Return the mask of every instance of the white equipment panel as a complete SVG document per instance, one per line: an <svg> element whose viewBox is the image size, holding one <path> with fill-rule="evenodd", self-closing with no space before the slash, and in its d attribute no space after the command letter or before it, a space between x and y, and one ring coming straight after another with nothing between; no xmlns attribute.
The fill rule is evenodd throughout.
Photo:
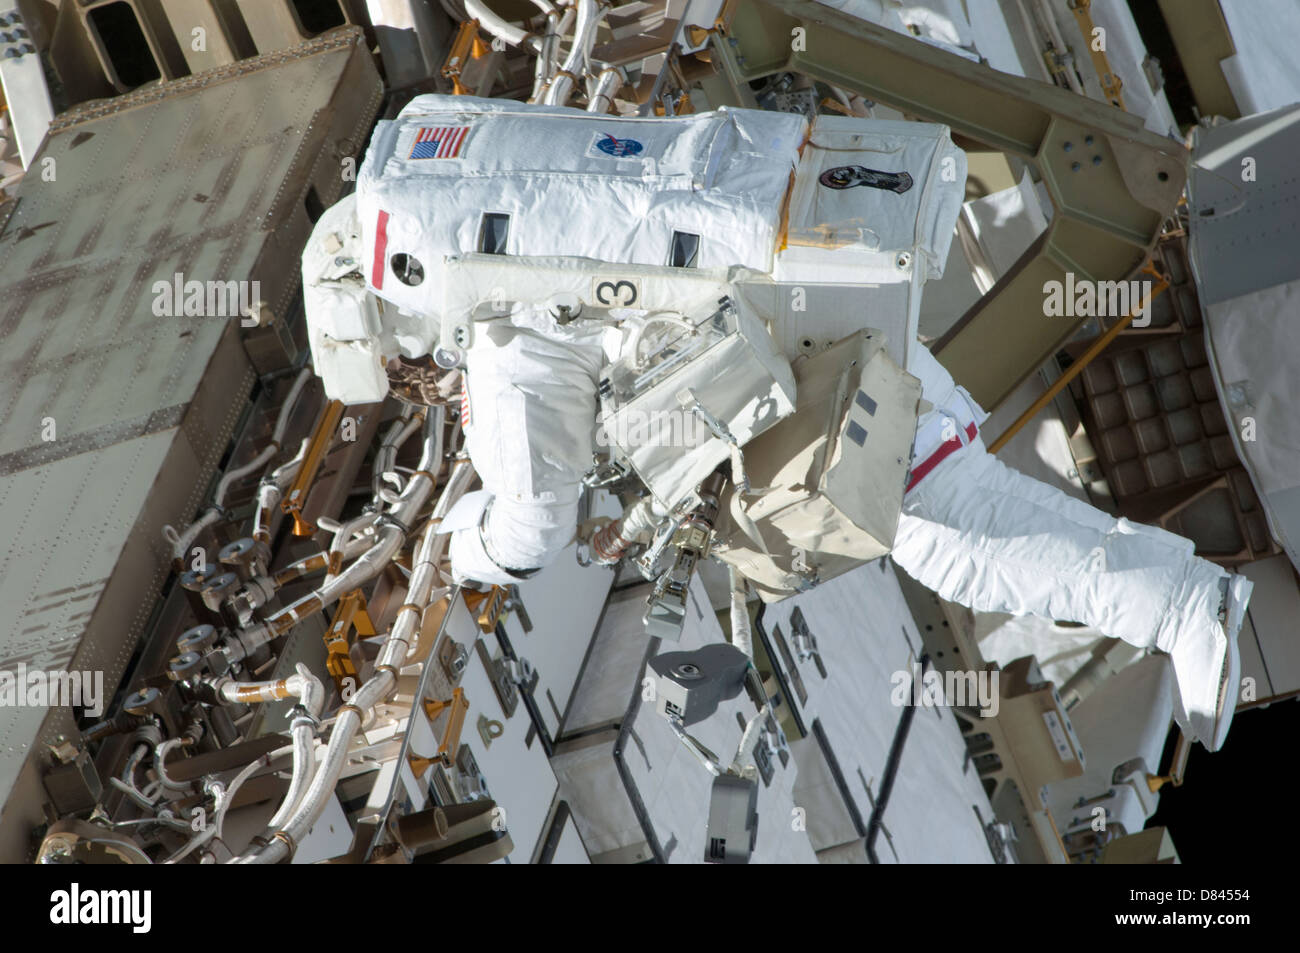
<svg viewBox="0 0 1300 953"><path fill-rule="evenodd" d="M786 669L779 643L784 640L795 667L785 677L788 683L796 672L807 696L787 698L808 728L809 737L798 743L801 771L808 771L808 783L797 788L797 801L806 809L809 834L818 850L826 850L860 835L842 821L847 806L829 770L807 768L821 757L811 727L817 721L836 759L845 790L862 824L869 821L878 795L889 751L903 708L893 702L896 683L909 685L923 644L888 560L882 558L811 590L765 608L761 623L777 653L772 663ZM882 863L989 863L993 859L979 818L990 820L994 814L974 769L967 763L965 743L951 710L928 706L915 713L875 850ZM797 609L817 642L826 677L812 659L799 661L793 646L791 617Z"/></svg>

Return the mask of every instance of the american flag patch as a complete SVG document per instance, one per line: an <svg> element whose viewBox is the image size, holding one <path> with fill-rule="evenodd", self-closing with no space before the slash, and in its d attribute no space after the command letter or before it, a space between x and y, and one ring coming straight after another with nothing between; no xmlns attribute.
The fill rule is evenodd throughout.
<svg viewBox="0 0 1300 953"><path fill-rule="evenodd" d="M411 159L442 159L457 158L467 138L469 126L458 126L454 127L419 127L409 157Z"/></svg>
<svg viewBox="0 0 1300 953"><path fill-rule="evenodd" d="M466 380L462 379L461 411L460 416L462 430L466 430L470 426L471 420L470 402Z"/></svg>

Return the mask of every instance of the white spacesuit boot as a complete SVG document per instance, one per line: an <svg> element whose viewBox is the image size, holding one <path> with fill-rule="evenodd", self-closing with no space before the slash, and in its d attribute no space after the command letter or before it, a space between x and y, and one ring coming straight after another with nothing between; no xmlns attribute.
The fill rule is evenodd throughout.
<svg viewBox="0 0 1300 953"><path fill-rule="evenodd" d="M492 498L473 524L451 534L450 555L455 579L508 585L549 564L575 536L582 476L592 464L598 376L604 360L600 342L603 325L579 322L560 327L543 308L515 316L515 323L499 322L478 331L479 338L467 353L462 415L468 453Z"/></svg>
<svg viewBox="0 0 1300 953"><path fill-rule="evenodd" d="M922 380L923 402L912 468L893 553L895 563L943 598L978 610L1080 622L1137 646L1170 653L1183 705L1176 717L1184 731L1211 750L1219 749L1232 718L1240 675L1236 640L1252 583L1194 555L1194 543L1164 530L1116 518L1004 465L986 451L977 431L986 416L925 348L917 347L910 371Z"/></svg>

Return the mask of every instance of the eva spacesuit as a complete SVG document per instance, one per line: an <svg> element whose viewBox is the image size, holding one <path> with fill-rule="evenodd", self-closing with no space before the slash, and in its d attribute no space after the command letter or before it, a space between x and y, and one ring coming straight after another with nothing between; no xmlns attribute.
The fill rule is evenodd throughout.
<svg viewBox="0 0 1300 953"><path fill-rule="evenodd" d="M1178 718L1187 733L1215 751L1226 733L1232 705L1224 712L1218 696L1239 680L1235 638L1251 583L1193 555L1192 542L1157 528L1118 519L1002 464L985 450L977 429L986 416L924 347L916 347L910 371L922 381L922 400L932 407L919 418L911 472L892 556L899 566L942 597L974 609L1079 622L1140 647L1171 653L1184 707ZM485 521L453 534L451 556L457 576L505 585L548 563L574 538L581 474L590 466L601 348L595 333L558 340L542 330L516 330L500 345L469 352L467 447L493 499ZM545 325L542 309L533 318Z"/></svg>
<svg viewBox="0 0 1300 953"><path fill-rule="evenodd" d="M594 117L552 107L538 112L562 134L537 141L542 159L506 148L527 139L528 106L455 98L453 115L442 97L420 97L393 123L382 124L367 154L353 211L340 202L319 224L303 263L313 357L331 396L356 402L384 396L383 360L427 354L436 336L427 319L445 306L434 257L480 251L524 256L562 253L639 265L741 266L771 274L781 212L807 131L802 117L734 110L694 116L676 122ZM908 370L922 381L922 409L893 557L903 569L943 597L976 609L1082 622L1134 645L1170 652L1182 695L1181 725L1213 750L1220 745L1232 715L1239 667L1235 643L1250 583L1194 556L1190 540L1117 519L1004 466L985 451L978 430L986 416L919 342L909 349ZM560 320L542 299L496 315L465 352L461 415L468 450L486 490L448 517L452 570L460 578L507 585L550 563L575 537L582 476L592 464L600 373L612 355L609 322ZM943 186L934 149L928 165L889 192L890 203L919 183L907 200L921 202L930 189L943 200L917 205L896 232L938 236L907 247L917 258L942 267L960 203L962 174ZM872 249L887 276L897 255L887 242L893 224L877 215L868 227L886 246ZM602 214L578 220L570 213L605 188ZM846 202L813 189L813 204ZM623 526L626 538L644 535L646 524ZM860 199L879 203L884 193L866 189ZM367 289L386 301L381 315Z"/></svg>

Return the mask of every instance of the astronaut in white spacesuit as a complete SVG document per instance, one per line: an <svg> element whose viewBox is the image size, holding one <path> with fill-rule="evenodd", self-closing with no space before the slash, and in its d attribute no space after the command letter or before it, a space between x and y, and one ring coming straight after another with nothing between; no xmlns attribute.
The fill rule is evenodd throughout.
<svg viewBox="0 0 1300 953"><path fill-rule="evenodd" d="M1188 735L1215 751L1221 746L1230 722L1240 670L1236 641L1251 583L1194 555L1192 542L1163 530L1114 517L1008 467L987 452L977 429L987 416L924 347L916 347L910 371L922 381L922 399L932 407L919 418L912 465L892 557L899 566L942 597L977 610L1079 622L1139 647L1159 649L1171 655L1183 706L1177 718ZM485 522L452 535L451 558L458 576L506 585L549 563L574 538L582 476L591 461L590 422L596 417L601 348L594 335L560 342L543 333L522 331L490 350L472 349L468 375L467 447L493 499Z"/></svg>
<svg viewBox="0 0 1300 953"><path fill-rule="evenodd" d="M573 135L538 139L529 172L501 167L505 144L522 134L528 108L510 102L420 97L393 123L380 123L358 182L360 200L341 203L322 217L303 261L312 356L331 396L355 401L380 399L387 390L383 361L426 354L438 343L425 316L443 307L429 251L452 256L496 243L495 252L517 255L563 254L662 266L663 258L638 258L638 248L676 245L680 228L718 240L698 243L699 267L737 265L770 273L781 204L807 131L800 117L738 111L692 116L675 128L650 119L636 128L558 108L532 110ZM1177 717L1186 734L1217 751L1230 725L1240 676L1236 639L1250 591L1249 582L1193 555L1193 543L1165 531L1117 519L1006 467L985 451L978 429L987 416L919 342L906 369L921 380L923 401L893 557L904 570L944 598L979 610L1081 622L1134 645L1170 653L1182 701ZM603 321L572 321L540 297L491 322L463 354L462 420L467 449L486 491L448 517L452 568L458 579L509 585L548 565L575 539L583 475L591 468L600 376L620 331ZM941 264L961 200L960 180L939 205L925 207L932 233L942 238ZM601 186L627 211L630 223L572 214ZM652 524L635 507L618 526L623 540L646 539ZM491 181L497 208L513 210L481 219L456 207L488 208L472 187ZM531 210L544 225L528 243L520 223ZM924 188L937 187L938 175L927 174ZM381 316L372 302L375 294L386 302ZM414 201L424 188L438 200ZM470 103L483 112L467 121Z"/></svg>

